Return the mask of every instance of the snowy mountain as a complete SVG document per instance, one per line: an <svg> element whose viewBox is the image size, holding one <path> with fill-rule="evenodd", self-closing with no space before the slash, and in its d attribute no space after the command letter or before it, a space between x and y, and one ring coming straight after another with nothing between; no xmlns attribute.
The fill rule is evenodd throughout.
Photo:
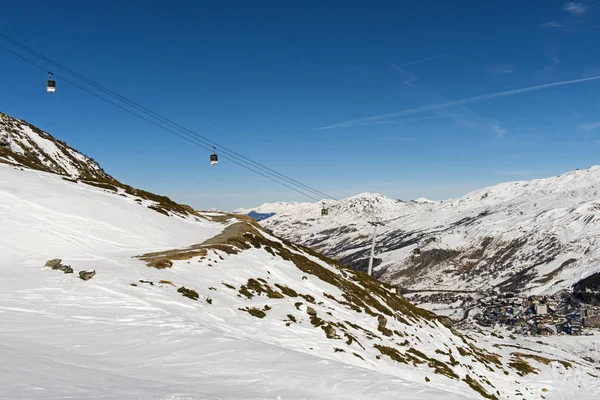
<svg viewBox="0 0 600 400"><path fill-rule="evenodd" d="M177 204L167 197L158 195L123 184L108 174L92 159L86 156L45 132L25 121L17 119L0 112L0 164L32 169L61 175L67 180L95 186L124 195L130 195L135 197L149 208L163 214L196 215L195 211L189 206Z"/></svg>
<svg viewBox="0 0 600 400"><path fill-rule="evenodd" d="M526 339L515 341L481 334L461 335L443 318L409 304L396 290L310 250L273 236L249 218L216 212L177 212L177 205L158 213L160 196L136 191L92 185L58 174L17 165L0 165L0 269L2 276L0 283L0 383L2 397L46 399L56 398L231 399L464 399L564 398L569 395L592 399L600 395L600 382L595 365L576 355ZM354 206L360 209L366 204L357 198Z"/></svg>
<svg viewBox="0 0 600 400"><path fill-rule="evenodd" d="M308 206L312 203L286 202L277 202L275 203L266 203L258 207L252 208L241 208L234 210L234 213L239 214L248 214L252 212L259 214L272 214L281 213L289 210L293 210L299 207Z"/></svg>
<svg viewBox="0 0 600 400"><path fill-rule="evenodd" d="M35 169L86 180L105 180L110 178L95 161L71 148L65 143L56 139L49 134L24 121L13 118L0 112L0 163L23 166Z"/></svg>
<svg viewBox="0 0 600 400"><path fill-rule="evenodd" d="M376 252L376 274L381 280L413 289L482 290L495 288L505 291L532 293L551 293L567 288L584 278L600 271L600 167L593 167L550 178L523 182L505 183L473 192L461 198L436 202L421 200L408 202L397 201L377 194L363 194L339 201L327 201L330 216L320 217L321 203L305 204L281 212L261 222L267 228L293 242L306 245L358 268L365 268L370 247L373 228L368 222L373 219L384 222L384 226L378 228ZM262 205L263 212L271 211L269 205Z"/></svg>

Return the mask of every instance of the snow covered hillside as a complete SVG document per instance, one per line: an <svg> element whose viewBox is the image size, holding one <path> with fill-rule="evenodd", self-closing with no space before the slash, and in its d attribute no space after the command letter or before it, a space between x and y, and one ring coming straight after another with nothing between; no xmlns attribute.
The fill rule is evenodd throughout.
<svg viewBox="0 0 600 400"><path fill-rule="evenodd" d="M366 193L337 202L327 201L330 211L327 217L320 217L321 203L306 203L277 212L281 207L271 207L267 204L260 207L262 213L274 212L278 214L260 222L267 228L293 242L306 245L360 269L366 266L373 228L367 222L373 218L386 224L378 230L376 251L377 263L376 274L381 280L413 289L481 290L495 288L507 291L537 294L554 292L569 287L583 278L600 271L600 166L571 172L555 177L524 182L505 183L473 192L461 198L435 202L423 200L404 202L387 198L381 195Z"/></svg>
<svg viewBox="0 0 600 400"><path fill-rule="evenodd" d="M591 399L600 392L593 365L556 349L540 358L535 344L517 350L498 340L494 342L460 336L432 314L409 305L391 289L315 254L265 233L252 222L217 213L206 213L201 216L167 216L149 209L141 198L63 179L60 175L0 165L0 270L3 274L0 283L0 385L3 398L109 398L254 398L343 398L386 399L406 395L415 399L478 398L483 395L514 399L520 393L538 397L544 392L551 399L572 392ZM50 259L59 259L75 271L68 274L43 266ZM77 276L83 269L97 274L86 282Z"/></svg>
<svg viewBox="0 0 600 400"><path fill-rule="evenodd" d="M26 122L0 113L0 163L23 166L31 168L64 175L74 178L93 180L109 178L95 161L71 148L64 143Z"/></svg>
<svg viewBox="0 0 600 400"><path fill-rule="evenodd" d="M273 236L248 217L212 212L199 212L161 196L129 187L106 175L89 176L50 172L38 163L22 163L15 159L0 165L0 382L0 398L39 399L73 398L84 399L129 398L152 399L482 399L560 399L570 396L595 400L600 395L600 380L595 362L544 344L476 333L469 336L458 334L447 319L411 305L396 290L310 250ZM359 212L374 203L359 197L353 199L350 213ZM26 161L36 157L36 149L21 147ZM24 131L28 138L40 133L33 128ZM377 202L387 204L387 199L378 196Z"/></svg>

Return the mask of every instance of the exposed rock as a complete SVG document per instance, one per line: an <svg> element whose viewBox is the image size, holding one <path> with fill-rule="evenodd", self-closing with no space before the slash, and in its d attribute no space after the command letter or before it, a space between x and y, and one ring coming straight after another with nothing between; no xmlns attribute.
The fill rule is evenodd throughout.
<svg viewBox="0 0 600 400"><path fill-rule="evenodd" d="M380 314L378 316L378 330L384 334L386 336L392 336L393 332L389 329L386 327L388 322L386 317Z"/></svg>
<svg viewBox="0 0 600 400"><path fill-rule="evenodd" d="M71 266L67 265L63 265L61 264L56 267L52 269L63 271L66 274L72 273L74 272Z"/></svg>
<svg viewBox="0 0 600 400"><path fill-rule="evenodd" d="M48 267L54 270L58 270L64 272L65 274L72 273L73 273L73 269L68 265L63 265L61 262L63 261L60 259L51 259L46 262L45 267Z"/></svg>
<svg viewBox="0 0 600 400"><path fill-rule="evenodd" d="M52 260L48 260L45 264L45 267L48 267L54 269L60 265L62 261L62 259L50 259Z"/></svg>
<svg viewBox="0 0 600 400"><path fill-rule="evenodd" d="M327 338L329 339L333 339L338 337L335 329L332 325L328 324L326 325L321 327L325 333Z"/></svg>
<svg viewBox="0 0 600 400"><path fill-rule="evenodd" d="M311 307L307 307L307 310L306 311L309 316L316 316L317 314L317 312Z"/></svg>
<svg viewBox="0 0 600 400"><path fill-rule="evenodd" d="M86 281L91 279L95 276L96 272L95 270L93 271L81 271L79 272L79 276L82 280Z"/></svg>

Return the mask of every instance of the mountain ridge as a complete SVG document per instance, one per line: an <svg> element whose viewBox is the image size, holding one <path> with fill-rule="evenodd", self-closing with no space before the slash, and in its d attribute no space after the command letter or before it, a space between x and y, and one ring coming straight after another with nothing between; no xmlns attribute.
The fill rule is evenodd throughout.
<svg viewBox="0 0 600 400"><path fill-rule="evenodd" d="M375 219L384 223L378 232L376 251L377 263L376 276L385 281L415 289L438 289L486 290L495 289L536 294L559 291L600 270L600 165L568 172L555 177L504 183L477 190L458 198L433 202L401 202L383 196L361 195L328 204L330 217L320 217L320 203L305 204L295 208L291 207L262 221L263 226L294 242L310 246L344 262L363 269L369 252L372 229L368 222ZM262 211L269 212L269 205L262 205Z"/></svg>

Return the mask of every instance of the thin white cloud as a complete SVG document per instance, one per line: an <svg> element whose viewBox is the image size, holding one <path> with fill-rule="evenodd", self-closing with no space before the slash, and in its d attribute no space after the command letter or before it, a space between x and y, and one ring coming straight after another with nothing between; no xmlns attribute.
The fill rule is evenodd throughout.
<svg viewBox="0 0 600 400"><path fill-rule="evenodd" d="M393 70L403 75L404 77L404 84L408 86L414 87L416 86L416 82L418 82L419 78L411 72L404 69L400 66L394 63L390 62L390 65Z"/></svg>
<svg viewBox="0 0 600 400"><path fill-rule="evenodd" d="M507 75L515 73L516 67L508 65L502 66L504 65L498 65L500 66L495 66L489 67L485 69L487 73L497 75Z"/></svg>
<svg viewBox="0 0 600 400"><path fill-rule="evenodd" d="M450 116L434 116L430 117L414 118L402 119L398 119L384 120L361 123L352 126L363 126L376 125L393 124L413 122L419 122L433 120L437 120L441 119L450 118ZM324 127L316 129L316 131L331 129L333 128Z"/></svg>
<svg viewBox="0 0 600 400"><path fill-rule="evenodd" d="M563 10L572 14L577 15L582 15L586 14L587 10L587 6L586 6L581 3L572 2L568 2L563 6Z"/></svg>
<svg viewBox="0 0 600 400"><path fill-rule="evenodd" d="M491 130L496 134L498 138L504 138L508 131L500 126L496 124L492 124L490 127Z"/></svg>
<svg viewBox="0 0 600 400"><path fill-rule="evenodd" d="M593 123L581 124L577 126L577 129L581 131L588 132L595 130L600 128L600 122L595 122Z"/></svg>
<svg viewBox="0 0 600 400"><path fill-rule="evenodd" d="M555 21L548 21L540 25L543 27L548 28L563 29L567 27L563 24L558 23Z"/></svg>
<svg viewBox="0 0 600 400"><path fill-rule="evenodd" d="M418 113L437 110L446 108L499 98L512 96L525 93L547 89L554 87L562 86L591 81L599 80L600 76L543 84L524 88L505 91L470 97L457 100L427 105L369 117L350 120L318 128L320 130L338 128L345 128L354 126L368 122L385 120Z"/></svg>
<svg viewBox="0 0 600 400"><path fill-rule="evenodd" d="M465 108L466 112L450 113L443 111L435 111L435 113L448 118L451 118L457 125L469 128L482 130L483 131L488 131L494 134L499 138L503 138L509 131L498 124L498 123L484 119L477 114Z"/></svg>

